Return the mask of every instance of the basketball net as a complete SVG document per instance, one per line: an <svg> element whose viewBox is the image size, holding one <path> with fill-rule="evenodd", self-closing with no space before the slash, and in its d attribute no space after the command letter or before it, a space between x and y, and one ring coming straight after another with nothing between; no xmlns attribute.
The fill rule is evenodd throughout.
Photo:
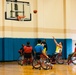
<svg viewBox="0 0 76 75"><path fill-rule="evenodd" d="M17 17L18 21L24 21L25 20L25 16L19 16Z"/></svg>

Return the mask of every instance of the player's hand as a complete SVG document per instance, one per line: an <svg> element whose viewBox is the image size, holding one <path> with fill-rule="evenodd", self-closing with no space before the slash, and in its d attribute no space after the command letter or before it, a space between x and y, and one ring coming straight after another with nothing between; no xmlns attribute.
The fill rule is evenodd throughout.
<svg viewBox="0 0 76 75"><path fill-rule="evenodd" d="M50 59L48 56L46 57L49 59Z"/></svg>

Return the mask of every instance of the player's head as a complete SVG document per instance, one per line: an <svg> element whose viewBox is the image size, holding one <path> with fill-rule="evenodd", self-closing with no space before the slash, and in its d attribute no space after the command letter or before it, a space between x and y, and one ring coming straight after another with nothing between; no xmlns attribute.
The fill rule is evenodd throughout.
<svg viewBox="0 0 76 75"><path fill-rule="evenodd" d="M46 42L45 44L45 41L43 41L41 42L42 46L45 46Z"/></svg>
<svg viewBox="0 0 76 75"><path fill-rule="evenodd" d="M63 45L63 43L61 42L59 42L59 45Z"/></svg>
<svg viewBox="0 0 76 75"><path fill-rule="evenodd" d="M24 44L22 44L22 47L24 47Z"/></svg>
<svg viewBox="0 0 76 75"><path fill-rule="evenodd" d="M75 45L76 47L76 42Z"/></svg>
<svg viewBox="0 0 76 75"><path fill-rule="evenodd" d="M41 41L42 40L38 39L37 43L41 43Z"/></svg>
<svg viewBox="0 0 76 75"><path fill-rule="evenodd" d="M30 44L30 42L27 42L27 46L31 45Z"/></svg>

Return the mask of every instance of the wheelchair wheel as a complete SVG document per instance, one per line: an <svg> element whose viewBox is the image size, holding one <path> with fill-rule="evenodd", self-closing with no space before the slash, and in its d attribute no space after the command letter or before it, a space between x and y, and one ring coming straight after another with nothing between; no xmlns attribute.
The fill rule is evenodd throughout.
<svg viewBox="0 0 76 75"><path fill-rule="evenodd" d="M22 65L23 64L24 56L21 55L19 56L17 61L19 65Z"/></svg>
<svg viewBox="0 0 76 75"><path fill-rule="evenodd" d="M76 57L72 57L71 61L72 59L72 63L76 65Z"/></svg>
<svg viewBox="0 0 76 75"><path fill-rule="evenodd" d="M56 58L56 62L59 64L64 64L64 61L61 55L57 55Z"/></svg>
<svg viewBox="0 0 76 75"><path fill-rule="evenodd" d="M41 69L41 65L40 60L35 59L34 58L32 62L33 70L34 68L37 69Z"/></svg>
<svg viewBox="0 0 76 75"><path fill-rule="evenodd" d="M52 70L52 67L49 59L42 59L41 61L41 65L44 70L47 70L51 68Z"/></svg>

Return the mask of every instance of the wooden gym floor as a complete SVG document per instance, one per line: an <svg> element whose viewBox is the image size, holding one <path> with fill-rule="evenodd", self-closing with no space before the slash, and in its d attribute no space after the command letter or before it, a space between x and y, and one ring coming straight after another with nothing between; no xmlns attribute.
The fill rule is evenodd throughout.
<svg viewBox="0 0 76 75"><path fill-rule="evenodd" d="M27 65L21 66L16 63L18 62L0 62L0 75L76 75L76 65L68 65L64 64L62 65L56 64L52 67L54 68L49 70L45 70L41 69L41 70L36 69L32 69L32 66L31 65Z"/></svg>

